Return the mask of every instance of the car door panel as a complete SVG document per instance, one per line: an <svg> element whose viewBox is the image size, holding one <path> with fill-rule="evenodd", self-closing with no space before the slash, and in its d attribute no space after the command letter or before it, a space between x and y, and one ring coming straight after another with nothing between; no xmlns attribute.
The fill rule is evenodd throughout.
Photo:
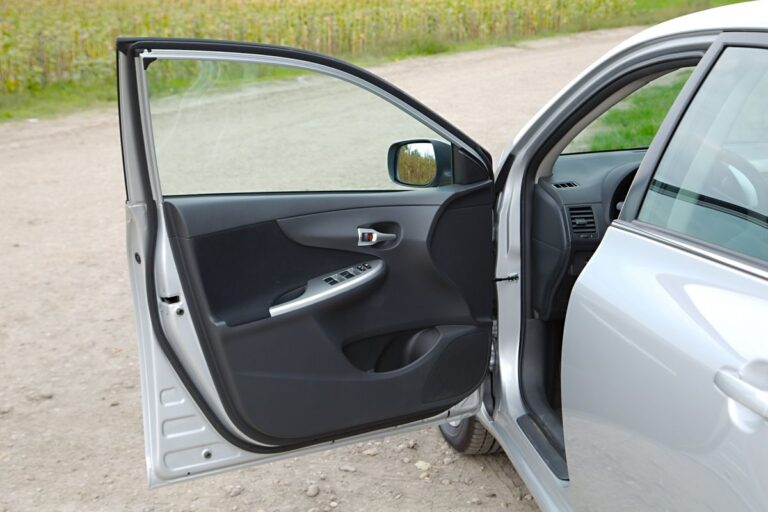
<svg viewBox="0 0 768 512"><path fill-rule="evenodd" d="M490 253L449 251L451 243L443 238L490 244L490 184L462 187L442 205L368 207L306 213L306 207L300 206L301 215L229 227L206 233L184 214L193 200L166 201L169 237L185 286L185 296L197 328L209 342L209 357L223 377L220 383L239 419L238 427L250 437L272 445L285 445L382 424L387 418L424 417L455 404L481 383L489 356L491 257ZM305 286L309 279L372 261L382 261L384 270L380 277L357 289L285 315L271 317L269 311L281 298ZM357 227L370 226L398 234L397 240L377 246L358 247ZM243 201L239 197L230 210L242 217ZM459 273L469 267L474 280L468 282ZM261 212L258 198L252 199L253 211ZM311 422L297 420L308 416L314 418ZM188 237L178 233L197 233Z"/></svg>
<svg viewBox="0 0 768 512"><path fill-rule="evenodd" d="M123 153L128 199L128 240L131 276L140 335L147 455L152 486L297 452L324 443L474 412L479 402L470 397L485 378L490 358L493 309L492 186L489 154L442 118L384 81L346 63L300 50L224 42L125 39L118 42L118 72ZM238 133L233 124L213 119L218 109L238 116L238 122L260 123L261 116L243 116L228 82L211 101L201 96L211 75L184 82L179 102L167 91L151 101L148 73L167 73L170 67L153 64L157 59L184 63L215 74L218 59L238 65L289 66L288 78L248 84L248 108L267 108L282 84L290 84L288 96L305 106L306 97L295 93L316 83L314 102L338 80L346 84L322 113L356 126L357 130L327 128L313 112L310 123L255 130L253 140L229 140ZM448 153L441 153L439 185L406 190L387 173L388 145L423 135L425 127ZM365 93L388 106L385 123L411 117L402 130L408 137L391 140L399 125L386 125L373 146L364 131L380 111L338 110L349 93L357 105L368 104ZM161 167L176 173L168 181L159 170L153 121L156 110L161 116ZM361 228L393 236L379 243L361 244ZM335 175L333 145L338 139L342 174ZM265 141L298 133L279 147ZM272 179L277 192L253 190ZM279 124L286 109L282 106L268 119ZM313 159L311 174L295 164ZM356 157L368 166L359 173L353 166ZM194 178L185 183L185 171L194 165ZM303 107L291 112L291 122L306 111ZM299 133L306 125L323 132ZM254 153L249 145L275 154ZM247 156L235 162L230 151ZM162 194L167 183L176 195ZM248 171L263 173L255 180ZM306 75L316 71L323 80Z"/></svg>
<svg viewBox="0 0 768 512"><path fill-rule="evenodd" d="M751 360L764 358L765 331L752 328L756 319L768 316L768 296L762 280L658 242L612 227L578 281L569 306L562 366L564 418L569 473L576 507L591 510L765 510L767 495L755 496L754 485L768 477L768 458L753 456L750 446L764 446L768 441L764 422L718 390L713 379L722 366L741 369Z"/></svg>

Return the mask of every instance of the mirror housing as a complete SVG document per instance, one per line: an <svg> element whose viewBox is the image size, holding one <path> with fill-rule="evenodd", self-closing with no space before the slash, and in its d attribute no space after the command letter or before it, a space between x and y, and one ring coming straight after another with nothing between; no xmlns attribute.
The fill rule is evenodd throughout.
<svg viewBox="0 0 768 512"><path fill-rule="evenodd" d="M453 150L450 144L436 140L424 139L414 139L394 143L390 146L388 154L388 167L390 179L395 183L411 187L432 187L453 183L452 154Z"/></svg>

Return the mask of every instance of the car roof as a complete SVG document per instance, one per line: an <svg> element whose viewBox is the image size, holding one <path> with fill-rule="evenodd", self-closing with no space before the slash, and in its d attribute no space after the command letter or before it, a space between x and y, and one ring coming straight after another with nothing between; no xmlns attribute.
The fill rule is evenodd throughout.
<svg viewBox="0 0 768 512"><path fill-rule="evenodd" d="M605 56L620 52L627 48L652 40L685 33L738 30L768 30L768 0L755 1L718 7L694 13L669 20L653 26L639 33L620 44Z"/></svg>

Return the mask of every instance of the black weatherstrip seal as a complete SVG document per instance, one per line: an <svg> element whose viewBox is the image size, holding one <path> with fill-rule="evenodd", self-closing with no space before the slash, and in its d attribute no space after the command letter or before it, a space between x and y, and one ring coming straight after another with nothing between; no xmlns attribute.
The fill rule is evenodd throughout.
<svg viewBox="0 0 768 512"><path fill-rule="evenodd" d="M756 211L709 196L697 193L687 189L678 187L653 178L649 190L674 199L678 199L696 205L712 209L738 218L755 224L762 228L768 228L768 216Z"/></svg>
<svg viewBox="0 0 768 512"><path fill-rule="evenodd" d="M126 81L127 89L123 95L118 93L119 106L128 103L125 111L132 116L131 123L137 154L136 163L141 166L140 176L142 192L146 205L148 237L143 261L134 264L144 264L147 306L153 331L163 352L187 391L211 425L224 440L242 450L262 454L277 454L324 443L334 443L335 437L318 438L279 446L267 446L247 441L231 433L212 410L177 357L163 330L156 305L158 301L154 271L158 226L158 206L153 197L146 160L146 154L138 101L139 97L136 69L134 63L126 68L129 74ZM485 159L485 167L491 176L491 158L489 153L436 113L416 102L401 90L362 69L332 58L306 51L268 45L194 40L118 38L116 48L116 61L119 74L119 52L132 59L139 51L152 48L219 51L275 55L315 62L343 70L368 81L392 94L453 133ZM350 437L401 423L405 421L417 421L441 413L442 409L428 412L418 417L394 418L382 424L370 425L343 433L343 437ZM234 409L220 391L220 383L216 382L217 392L228 415L236 425L240 423L232 413ZM212 360L205 342L201 344L207 364ZM196 330L200 337L200 330L196 324ZM123 127L121 122L121 141Z"/></svg>

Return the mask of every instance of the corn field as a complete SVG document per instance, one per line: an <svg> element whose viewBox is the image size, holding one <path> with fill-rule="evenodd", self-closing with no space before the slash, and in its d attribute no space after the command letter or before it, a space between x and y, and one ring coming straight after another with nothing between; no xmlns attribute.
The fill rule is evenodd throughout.
<svg viewBox="0 0 768 512"><path fill-rule="evenodd" d="M119 35L147 35L167 37L210 38L253 41L293 46L346 57L369 56L389 57L398 55L435 53L463 43L480 43L514 39L559 30L566 25L575 29L590 28L590 20L626 14L629 8L624 0L220 0L0 0L0 94L40 91L55 84L100 84L114 88L114 40Z"/></svg>

